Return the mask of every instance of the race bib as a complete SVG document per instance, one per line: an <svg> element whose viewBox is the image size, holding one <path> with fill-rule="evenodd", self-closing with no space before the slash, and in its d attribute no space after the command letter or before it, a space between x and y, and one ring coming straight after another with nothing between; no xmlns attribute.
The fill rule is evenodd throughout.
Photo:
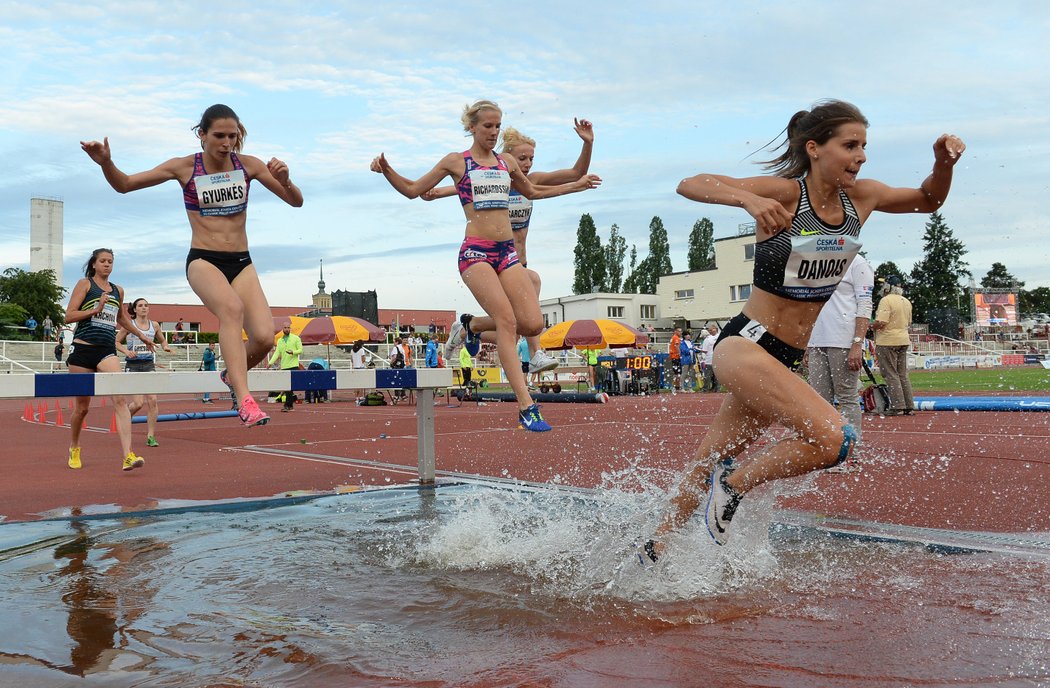
<svg viewBox="0 0 1050 688"><path fill-rule="evenodd" d="M512 230L518 231L529 227L533 205L533 201L517 193L509 195L509 210Z"/></svg>
<svg viewBox="0 0 1050 688"><path fill-rule="evenodd" d="M119 309L119 305L112 301L108 301L101 312L93 314L90 320L90 324L115 330Z"/></svg>
<svg viewBox="0 0 1050 688"><path fill-rule="evenodd" d="M862 246L855 238L847 236L836 236L818 235L792 237L792 251L786 265L783 285L784 291L796 297L808 298L829 297L833 292Z"/></svg>
<svg viewBox="0 0 1050 688"><path fill-rule="evenodd" d="M505 209L509 207L510 176L508 171L497 169L475 169L470 171L469 175L472 192L474 210Z"/></svg>
<svg viewBox="0 0 1050 688"><path fill-rule="evenodd" d="M247 204L247 180L243 169L236 169L231 171L194 177L201 216L222 216L235 214L245 211Z"/></svg>

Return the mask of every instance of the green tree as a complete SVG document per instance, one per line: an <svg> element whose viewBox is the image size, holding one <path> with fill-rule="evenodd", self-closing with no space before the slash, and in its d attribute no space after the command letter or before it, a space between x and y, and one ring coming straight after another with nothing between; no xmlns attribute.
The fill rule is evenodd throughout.
<svg viewBox="0 0 1050 688"><path fill-rule="evenodd" d="M606 285L604 290L611 293L620 293L624 279L624 260L626 252L626 240L619 232L618 225L614 224L611 227L609 241L605 248L605 261L607 273Z"/></svg>
<svg viewBox="0 0 1050 688"><path fill-rule="evenodd" d="M715 269L715 253L713 241L713 224L711 220L705 217L695 222L689 237L687 258L688 262L688 270L693 271Z"/></svg>
<svg viewBox="0 0 1050 688"><path fill-rule="evenodd" d="M21 307L28 316L32 316L38 323L42 323L45 317L50 317L57 329L64 321L64 308L61 304L65 292L64 288L57 284L55 273L50 269L31 272L27 272L19 268L7 268L0 276L0 303L14 304ZM22 321L16 324L20 325L24 324L24 317Z"/></svg>
<svg viewBox="0 0 1050 688"><path fill-rule="evenodd" d="M638 271L637 246L632 244L629 261L628 275L623 284L623 293L638 293Z"/></svg>
<svg viewBox="0 0 1050 688"><path fill-rule="evenodd" d="M655 278L653 291L646 293L655 293L655 284L659 276L670 274L673 270L670 256L668 234L660 217L654 216L650 223L649 257L652 261L651 271Z"/></svg>
<svg viewBox="0 0 1050 688"><path fill-rule="evenodd" d="M589 214L583 214L580 219L575 250L573 293L578 294L592 293L601 290L605 285L606 277L605 254L598 236L594 221Z"/></svg>
<svg viewBox="0 0 1050 688"><path fill-rule="evenodd" d="M654 216L650 224L649 255L638 264L629 277L630 283L639 293L648 294L655 294L660 277L673 271L670 258L668 236L660 217Z"/></svg>
<svg viewBox="0 0 1050 688"><path fill-rule="evenodd" d="M21 306L13 303L0 303L0 338L5 339L26 339L28 336L23 329L17 329L22 327L30 314Z"/></svg>
<svg viewBox="0 0 1050 688"><path fill-rule="evenodd" d="M918 322L928 322L932 310L959 309L963 292L959 282L960 277L973 277L963 257L967 252L962 242L954 237L952 230L946 225L940 213L934 212L930 216L923 239L924 258L912 268L909 298L913 305L913 321Z"/></svg>
<svg viewBox="0 0 1050 688"><path fill-rule="evenodd" d="M1031 290L1021 290L1018 299L1020 312L1025 314L1032 313L1050 313L1050 287L1038 287Z"/></svg>
<svg viewBox="0 0 1050 688"><path fill-rule="evenodd" d="M1019 289L1024 286L1024 282L1016 279L1013 275L1009 273L1005 265L999 262L993 262L991 268L985 276L981 279L980 283L981 287L988 289Z"/></svg>

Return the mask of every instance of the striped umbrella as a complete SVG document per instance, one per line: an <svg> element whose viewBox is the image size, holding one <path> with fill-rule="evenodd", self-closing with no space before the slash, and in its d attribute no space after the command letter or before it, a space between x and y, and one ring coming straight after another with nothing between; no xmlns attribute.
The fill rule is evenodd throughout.
<svg viewBox="0 0 1050 688"><path fill-rule="evenodd" d="M621 322L605 319L592 320L588 319L563 321L547 329L540 337L540 346L545 349L560 350L573 348L582 349L600 349L607 348L640 347L649 343L648 336Z"/></svg>
<svg viewBox="0 0 1050 688"><path fill-rule="evenodd" d="M357 341L385 341L385 332L379 327L359 318L347 316L330 316L311 318L303 318L295 316L273 317L275 330L275 342L281 335L284 325L291 325L291 331L299 336L304 344L350 344Z"/></svg>

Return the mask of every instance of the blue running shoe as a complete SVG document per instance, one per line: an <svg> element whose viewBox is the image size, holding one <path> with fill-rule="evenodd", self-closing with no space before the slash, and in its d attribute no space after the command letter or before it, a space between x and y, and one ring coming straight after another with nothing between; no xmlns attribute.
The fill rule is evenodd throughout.
<svg viewBox="0 0 1050 688"><path fill-rule="evenodd" d="M529 431L536 432L544 432L552 430L552 426L545 421L541 415L537 403L532 405L519 412L519 422L522 428Z"/></svg>
<svg viewBox="0 0 1050 688"><path fill-rule="evenodd" d="M465 336L464 347L471 356L477 356L480 350L481 344L481 339L480 334L476 334L471 331L470 324L473 318L472 314L463 314L460 319Z"/></svg>

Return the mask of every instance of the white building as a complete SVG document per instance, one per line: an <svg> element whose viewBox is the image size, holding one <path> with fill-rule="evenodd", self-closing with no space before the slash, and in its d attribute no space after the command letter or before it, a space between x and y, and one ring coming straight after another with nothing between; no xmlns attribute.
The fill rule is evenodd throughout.
<svg viewBox="0 0 1050 688"><path fill-rule="evenodd" d="M63 284L63 230L64 202L54 198L32 198L30 214L30 271L35 272L47 269L53 270L59 287Z"/></svg>
<svg viewBox="0 0 1050 688"><path fill-rule="evenodd" d="M753 224L741 225L737 236L714 240L716 268L702 271L674 273L660 277L657 289L660 313L674 321L687 320L693 328L704 325L708 320L717 321L721 325L739 313L751 292L753 274L755 237Z"/></svg>
<svg viewBox="0 0 1050 688"><path fill-rule="evenodd" d="M568 320L589 319L608 319L620 321L637 329L643 325L660 328L669 325L670 321L660 315L660 299L658 295L642 294L589 293L541 300L540 305L546 327Z"/></svg>

